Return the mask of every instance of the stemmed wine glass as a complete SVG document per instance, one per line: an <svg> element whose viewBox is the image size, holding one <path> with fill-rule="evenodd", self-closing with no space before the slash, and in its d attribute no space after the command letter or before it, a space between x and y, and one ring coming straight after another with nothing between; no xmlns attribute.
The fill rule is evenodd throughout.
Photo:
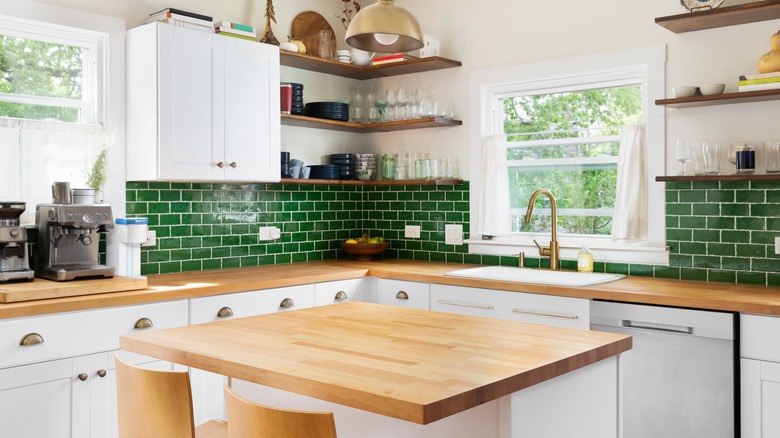
<svg viewBox="0 0 780 438"><path fill-rule="evenodd" d="M388 104L387 100L382 99L378 99L374 101L374 104L377 109L379 113L379 121L380 123L385 121L384 118L384 111Z"/></svg>
<svg viewBox="0 0 780 438"><path fill-rule="evenodd" d="M676 159L681 162L683 166L681 175L687 175L686 170L686 163L691 160L692 156L692 151L691 144L690 140L682 139L678 139L676 146Z"/></svg>

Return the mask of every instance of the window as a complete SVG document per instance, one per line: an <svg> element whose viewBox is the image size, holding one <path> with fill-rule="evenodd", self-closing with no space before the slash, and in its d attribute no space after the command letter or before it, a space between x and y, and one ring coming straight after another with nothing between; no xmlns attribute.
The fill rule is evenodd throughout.
<svg viewBox="0 0 780 438"><path fill-rule="evenodd" d="M593 248L599 261L668 263L663 216L663 186L653 182L652 176L664 173L663 111L656 108L650 96L663 96L663 65L664 49L661 47L475 73L470 77L472 101L478 103L480 136L499 134L506 139L511 228L511 236L486 241L475 235L469 242L471 252L494 254L515 254L520 251L536 254L534 239L545 245L550 238L551 209L545 197L538 198L530 224L523 223L531 194L538 188L548 188L556 197L558 212L557 229L562 258L576 259L576 252L585 240ZM625 125L644 123L647 131L646 152L650 210L648 240L636 243L613 242L610 235L617 188L617 167L621 131ZM472 172L472 206L478 205L480 174ZM474 224L479 214L472 210L472 230L480 229ZM473 137L472 145L481 145L481 138Z"/></svg>

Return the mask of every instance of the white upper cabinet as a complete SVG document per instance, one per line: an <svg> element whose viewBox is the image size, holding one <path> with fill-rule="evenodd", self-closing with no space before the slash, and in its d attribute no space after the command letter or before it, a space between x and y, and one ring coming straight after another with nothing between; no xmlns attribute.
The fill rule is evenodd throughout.
<svg viewBox="0 0 780 438"><path fill-rule="evenodd" d="M127 180L208 181L279 181L280 122L279 111L279 54L278 47L160 23L153 23L127 31Z"/></svg>

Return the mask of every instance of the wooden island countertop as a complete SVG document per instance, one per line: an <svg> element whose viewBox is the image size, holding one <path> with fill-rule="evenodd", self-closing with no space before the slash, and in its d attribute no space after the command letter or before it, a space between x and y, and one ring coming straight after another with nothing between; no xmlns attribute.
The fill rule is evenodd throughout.
<svg viewBox="0 0 780 438"><path fill-rule="evenodd" d="M248 381L420 424L427 424L622 353L631 348L631 336L552 327L355 302L338 304L128 335L119 338L122 349Z"/></svg>

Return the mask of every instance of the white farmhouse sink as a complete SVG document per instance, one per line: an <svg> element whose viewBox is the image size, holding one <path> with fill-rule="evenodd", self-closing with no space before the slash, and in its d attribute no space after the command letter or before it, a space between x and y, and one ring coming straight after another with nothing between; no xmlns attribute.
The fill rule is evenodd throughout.
<svg viewBox="0 0 780 438"><path fill-rule="evenodd" d="M621 274L595 273L589 273L532 269L500 266L490 266L486 267L472 268L447 272L443 275L469 278L515 282L577 287L587 286L615 281L626 277Z"/></svg>

